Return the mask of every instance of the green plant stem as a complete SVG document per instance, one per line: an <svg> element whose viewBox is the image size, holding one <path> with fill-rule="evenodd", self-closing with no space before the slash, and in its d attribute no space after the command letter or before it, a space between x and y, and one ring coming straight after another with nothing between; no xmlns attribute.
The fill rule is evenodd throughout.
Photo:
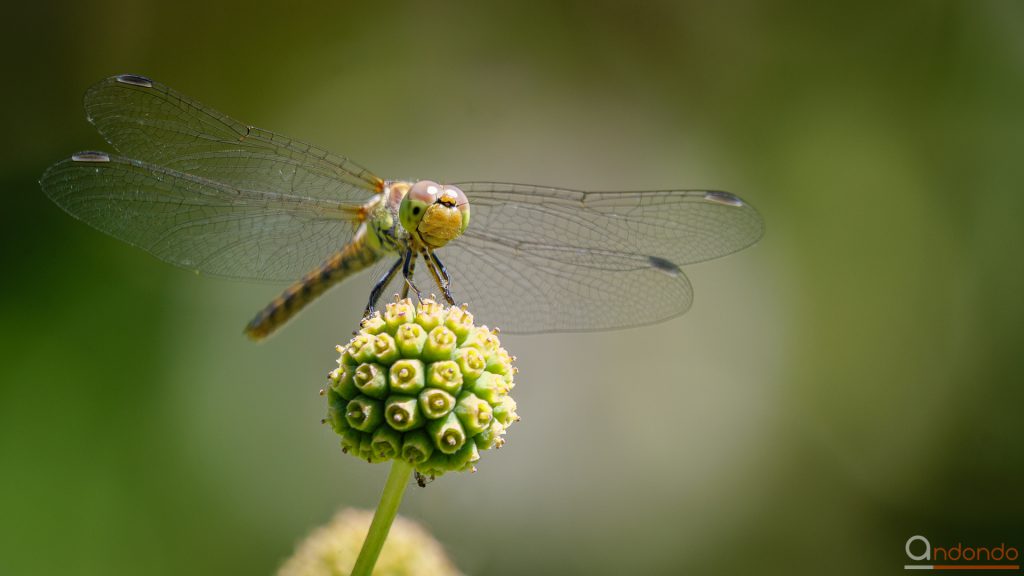
<svg viewBox="0 0 1024 576"><path fill-rule="evenodd" d="M412 464L400 459L395 459L393 463L382 494L380 502L375 513L366 538L352 572L352 576L370 576L372 572L397 512L413 469Z"/></svg>

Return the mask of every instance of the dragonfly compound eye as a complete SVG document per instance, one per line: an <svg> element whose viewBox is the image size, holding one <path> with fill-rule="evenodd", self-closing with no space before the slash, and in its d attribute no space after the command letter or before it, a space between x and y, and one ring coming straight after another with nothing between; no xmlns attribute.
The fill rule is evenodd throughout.
<svg viewBox="0 0 1024 576"><path fill-rule="evenodd" d="M441 200L451 199L461 215L461 225L460 234L465 232L469 225L470 213L470 207L468 199L463 191L459 187L448 185L444 187Z"/></svg>
<svg viewBox="0 0 1024 576"><path fill-rule="evenodd" d="M411 232L416 230L426 213L428 208L434 204L442 190L441 186L435 182L427 180L420 180L411 186L401 203L400 210L401 225Z"/></svg>

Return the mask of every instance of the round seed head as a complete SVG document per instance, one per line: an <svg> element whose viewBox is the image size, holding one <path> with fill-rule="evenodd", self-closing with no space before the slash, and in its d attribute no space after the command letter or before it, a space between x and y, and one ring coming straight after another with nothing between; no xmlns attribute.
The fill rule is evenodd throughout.
<svg viewBox="0 0 1024 576"><path fill-rule="evenodd" d="M507 427L518 420L515 403L508 395L515 373L514 358L502 348L496 332L474 324L467 307L450 308L428 299L416 306L410 299L395 299L384 312L364 319L359 330L345 346L339 346L338 367L329 373L325 394L328 404L326 420L341 437L342 451L369 462L379 462L399 458L411 463L420 475L439 476L446 472L474 470L481 451L502 445Z"/></svg>

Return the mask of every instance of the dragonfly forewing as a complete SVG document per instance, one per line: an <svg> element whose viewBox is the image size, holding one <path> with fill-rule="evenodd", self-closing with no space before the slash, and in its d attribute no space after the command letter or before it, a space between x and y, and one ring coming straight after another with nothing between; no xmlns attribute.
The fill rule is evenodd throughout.
<svg viewBox="0 0 1024 576"><path fill-rule="evenodd" d="M365 202L370 193L379 193L384 185L382 179L347 158L329 153L314 146L245 124L200 103L166 86L143 77L132 75L120 75L101 81L87 91L84 102L87 116L107 141L124 156L173 169L241 189L295 194L344 203Z"/></svg>

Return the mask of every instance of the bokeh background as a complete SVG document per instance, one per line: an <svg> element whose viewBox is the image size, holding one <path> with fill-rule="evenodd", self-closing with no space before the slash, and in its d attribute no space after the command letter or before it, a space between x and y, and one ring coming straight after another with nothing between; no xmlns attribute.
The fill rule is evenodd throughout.
<svg viewBox="0 0 1024 576"><path fill-rule="evenodd" d="M407 494L402 513L426 525L469 574L901 573L906 539L918 533L937 544L1024 546L1022 332L1024 328L1024 193L1024 4L1014 1L842 3L760 2L271 3L174 1L22 2L5 5L3 119L0 224L2 327L0 341L0 574L271 574L303 536L342 506L374 507L387 470L340 454L337 438L319 422L326 405L316 393L362 309L367 282L340 286L271 341L254 346L240 334L245 323L280 287L203 278L174 268L71 219L43 196L36 181L48 165L80 149L109 149L84 119L80 98L90 84L115 73L148 75L237 118L346 154L386 177L516 181L596 189L707 187L735 191L759 208L768 226L761 244L732 257L688 268L697 298L688 315L652 328L595 334L505 338L520 362L517 396L522 418L499 453L486 453L476 475L452 475Z"/></svg>

